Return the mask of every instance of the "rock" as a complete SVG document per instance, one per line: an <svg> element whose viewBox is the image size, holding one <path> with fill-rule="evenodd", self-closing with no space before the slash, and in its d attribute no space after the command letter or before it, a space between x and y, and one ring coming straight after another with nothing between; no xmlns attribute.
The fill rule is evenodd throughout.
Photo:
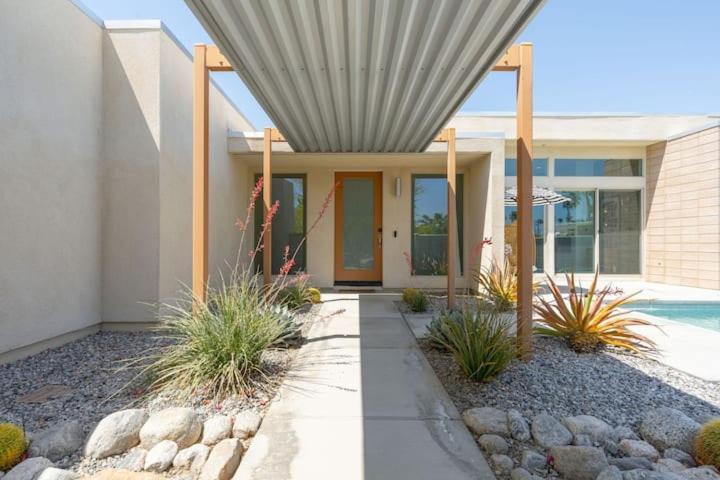
<svg viewBox="0 0 720 480"><path fill-rule="evenodd" d="M622 473L618 467L614 466L609 466L600 472L600 473L596 478L596 480L622 480Z"/></svg>
<svg viewBox="0 0 720 480"><path fill-rule="evenodd" d="M556 419L550 415L544 414L540 414L533 418L531 427L532 435L536 442L541 446L545 448L549 448L555 446L561 446L570 444L573 439L572 433Z"/></svg>
<svg viewBox="0 0 720 480"><path fill-rule="evenodd" d="M619 426L614 429L613 433L613 437L618 441L625 439L636 440L640 440L640 438L630 427L624 426Z"/></svg>
<svg viewBox="0 0 720 480"><path fill-rule="evenodd" d="M210 453L211 449L206 445L200 444L196 444L179 451L173 460L173 464L175 467L188 469L196 474L200 472L206 461Z"/></svg>
<svg viewBox="0 0 720 480"><path fill-rule="evenodd" d="M675 460L690 468L694 467L697 465L693 457L687 453L679 449L675 448L667 448L663 453L663 457Z"/></svg>
<svg viewBox="0 0 720 480"><path fill-rule="evenodd" d="M234 437L243 440L254 436L261 424L262 418L257 412L250 410L245 410L235 416L232 432Z"/></svg>
<svg viewBox="0 0 720 480"><path fill-rule="evenodd" d="M685 470L687 467L678 461L673 459L667 458L660 458L653 466L653 470L661 472L666 472L679 473Z"/></svg>
<svg viewBox="0 0 720 480"><path fill-rule="evenodd" d="M536 475L532 474L523 468L516 468L511 471L510 476L511 480L542 480L542 478Z"/></svg>
<svg viewBox="0 0 720 480"><path fill-rule="evenodd" d="M85 436L82 427L78 421L71 421L61 423L41 431L32 434L32 440L28 449L28 455L31 457L44 457L52 461L57 461L73 453L81 447L84 441Z"/></svg>
<svg viewBox="0 0 720 480"><path fill-rule="evenodd" d="M694 468L689 468L683 471L682 474L683 477L688 480L719 480L720 476L717 472L710 468L704 467L696 467ZM8 478L6 476L4 480Z"/></svg>
<svg viewBox="0 0 720 480"><path fill-rule="evenodd" d="M463 414L463 420L470 430L477 435L482 435L487 433L505 436L509 435L508 421L507 414L501 410L490 407L480 407L466 410Z"/></svg>
<svg viewBox="0 0 720 480"><path fill-rule="evenodd" d="M141 444L143 448L150 449L159 443L164 440L170 440L175 442L179 448L186 448L195 443L199 440L202 432L202 424L198 416L192 409L175 407L165 409L151 415L141 429L139 433Z"/></svg>
<svg viewBox="0 0 720 480"><path fill-rule="evenodd" d="M140 440L139 433L148 416L147 411L140 409L129 409L112 413L100 421L89 437L85 447L85 456L98 459L122 453L139 444Z"/></svg>
<svg viewBox="0 0 720 480"><path fill-rule="evenodd" d="M43 471L48 468L53 467L53 463L49 459L42 457L32 457L23 461L7 472L3 479L4 480L36 480Z"/></svg>
<svg viewBox="0 0 720 480"><path fill-rule="evenodd" d="M572 445L579 446L594 446L596 442L595 443L590 436L586 434L578 434L573 437Z"/></svg>
<svg viewBox="0 0 720 480"><path fill-rule="evenodd" d="M674 473L658 472L650 470L640 469L630 470L623 472L622 480L683 480L682 477Z"/></svg>
<svg viewBox="0 0 720 480"><path fill-rule="evenodd" d="M611 439L606 439L605 441L601 443L601 444L606 451L608 453L612 455L618 455L619 453L619 447L617 443L613 440Z"/></svg>
<svg viewBox="0 0 720 480"><path fill-rule="evenodd" d="M623 457L619 458L610 458L609 461L610 465L618 467L620 470L625 471L640 469L644 469L648 470L652 469L652 463L649 459L642 457Z"/></svg>
<svg viewBox="0 0 720 480"><path fill-rule="evenodd" d="M553 467L566 478L576 480L594 480L603 470L609 466L608 461L602 449L593 447L571 446L555 446L550 449L550 454L553 459Z"/></svg>
<svg viewBox="0 0 720 480"><path fill-rule="evenodd" d="M512 409L507 412L507 426L511 436L515 439L523 442L530 440L531 436L529 425L523 415L518 410Z"/></svg>
<svg viewBox="0 0 720 480"><path fill-rule="evenodd" d="M201 443L208 446L214 445L220 441L230 437L232 433L232 429L233 423L230 417L223 415L215 415L204 422L203 426L203 430Z"/></svg>
<svg viewBox="0 0 720 480"><path fill-rule="evenodd" d="M693 452L693 441L700 428L700 425L680 411L672 408L663 407L648 411L641 422L639 431L644 439L658 449L677 448L686 452Z"/></svg>
<svg viewBox="0 0 720 480"><path fill-rule="evenodd" d="M237 438L221 440L212 450L200 473L199 480L229 480L239 465L243 451L243 446Z"/></svg>
<svg viewBox="0 0 720 480"><path fill-rule="evenodd" d="M506 440L498 435L490 434L484 434L479 437L478 442L481 447L487 452L491 454L496 453L501 454L505 454L509 451L509 446Z"/></svg>
<svg viewBox="0 0 720 480"><path fill-rule="evenodd" d="M649 459L651 461L656 461L660 455L658 451L650 443L640 440L623 439L618 445L621 452L630 457L641 457Z"/></svg>
<svg viewBox="0 0 720 480"><path fill-rule="evenodd" d="M178 445L174 441L168 440L163 440L150 449L147 453L145 461L144 470L161 473L168 469L172 463L175 456L178 452Z"/></svg>
<svg viewBox="0 0 720 480"><path fill-rule="evenodd" d="M143 449L138 447L139 448L133 448L128 455L118 462L117 467L121 469L137 472L141 471L144 469L147 453L147 451Z"/></svg>
<svg viewBox="0 0 720 480"><path fill-rule="evenodd" d="M613 438L613 428L602 420L590 415L580 415L578 416L566 417L562 420L562 424L575 436L582 435L589 437L592 443L601 443L607 438Z"/></svg>
<svg viewBox="0 0 720 480"><path fill-rule="evenodd" d="M87 477L82 480L167 480L162 475L146 472L132 472L120 469L106 469L96 474L91 477Z"/></svg>
<svg viewBox="0 0 720 480"><path fill-rule="evenodd" d="M535 451L529 449L525 449L522 453L520 462L522 467L528 470L533 471L541 471L547 469L547 457Z"/></svg>
<svg viewBox="0 0 720 480"><path fill-rule="evenodd" d="M509 457L505 455L499 454L492 454L490 458L491 462L496 473L503 475L508 475L512 470L514 465L513 460Z"/></svg>
<svg viewBox="0 0 720 480"><path fill-rule="evenodd" d="M41 474L37 478L37 480L75 480L80 478L80 475L74 472L53 467L44 469Z"/></svg>

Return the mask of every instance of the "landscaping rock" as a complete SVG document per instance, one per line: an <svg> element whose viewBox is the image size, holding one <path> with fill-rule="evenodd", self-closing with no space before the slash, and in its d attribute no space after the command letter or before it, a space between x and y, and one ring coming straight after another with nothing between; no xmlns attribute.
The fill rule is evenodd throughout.
<svg viewBox="0 0 720 480"><path fill-rule="evenodd" d="M619 458L612 458L608 459L610 465L618 467L620 470L625 471L640 469L644 469L648 470L652 469L652 463L649 459L642 457L623 457Z"/></svg>
<svg viewBox="0 0 720 480"><path fill-rule="evenodd" d="M692 452L693 448L693 441L700 428L700 424L690 418L682 412L678 410L666 407L663 407L651 410L646 413L640 425L640 432L643 438L658 449L677 448L686 452Z"/></svg>
<svg viewBox="0 0 720 480"><path fill-rule="evenodd" d="M491 462L496 473L503 475L508 475L513 468L514 464L513 460L509 457L505 455L499 454L492 454L490 458Z"/></svg>
<svg viewBox="0 0 720 480"><path fill-rule="evenodd" d="M547 457L535 451L529 449L525 449L522 453L520 463L522 467L528 470L533 471L541 471L546 469L547 465Z"/></svg>
<svg viewBox="0 0 720 480"><path fill-rule="evenodd" d="M569 445L573 439L572 433L556 419L550 415L544 414L540 414L533 418L531 427L532 435L536 442L541 446L545 448L549 448L555 446L560 446Z"/></svg>
<svg viewBox="0 0 720 480"><path fill-rule="evenodd" d="M262 418L257 412L250 410L246 410L235 416L232 433L233 433L233 437L243 440L254 436L261 424Z"/></svg>
<svg viewBox="0 0 720 480"><path fill-rule="evenodd" d="M100 421L91 434L85 446L85 456L98 459L122 453L139 444L140 440L139 434L142 427L147 420L148 416L147 411L140 409L128 409L112 413Z"/></svg>
<svg viewBox="0 0 720 480"><path fill-rule="evenodd" d="M619 455L619 448L618 443L611 439L606 439L605 441L601 443L602 447L606 450L606 452L612 455Z"/></svg>
<svg viewBox="0 0 720 480"><path fill-rule="evenodd" d="M175 467L189 469L196 474L201 471L210 453L211 449L206 445L200 444L196 444L179 451L173 460L173 464Z"/></svg>
<svg viewBox="0 0 720 480"><path fill-rule="evenodd" d="M53 466L53 464L49 459L42 457L32 457L23 461L7 472L3 479L4 480L36 480L43 471L48 468Z"/></svg>
<svg viewBox="0 0 720 480"><path fill-rule="evenodd" d="M613 437L618 441L625 439L636 440L640 440L640 437L630 427L624 426L619 426L614 429L613 433Z"/></svg>
<svg viewBox="0 0 720 480"><path fill-rule="evenodd" d="M501 454L505 454L509 451L509 446L507 442L504 438L497 435L491 434L484 434L479 437L478 442L481 447L487 452L491 454L496 453Z"/></svg>
<svg viewBox="0 0 720 480"><path fill-rule="evenodd" d="M242 445L237 438L221 440L212 450L200 473L199 480L229 480L239 465L243 451Z"/></svg>
<svg viewBox="0 0 720 480"><path fill-rule="evenodd" d="M84 441L84 433L82 427L78 421L71 421L61 423L41 431L32 434L32 440L28 449L28 455L31 457L44 457L52 461L57 461L73 453L81 447Z"/></svg>
<svg viewBox="0 0 720 480"><path fill-rule="evenodd" d="M523 468L515 468L511 471L510 476L511 480L542 480L542 478L529 472Z"/></svg>
<svg viewBox="0 0 720 480"><path fill-rule="evenodd" d="M147 471L157 472L160 473L166 471L172 463L175 456L178 452L178 446L176 442L169 440L164 440L158 443L147 452L144 468Z"/></svg>
<svg viewBox="0 0 720 480"><path fill-rule="evenodd" d="M679 473L687 469L687 467L678 461L668 458L660 458L653 466L653 470L662 472L666 472Z"/></svg>
<svg viewBox="0 0 720 480"><path fill-rule="evenodd" d="M586 434L578 434L573 437L572 445L579 446L593 446L596 444L590 436Z"/></svg>
<svg viewBox="0 0 720 480"><path fill-rule="evenodd" d="M663 453L663 457L675 460L690 468L697 466L697 465L693 457L687 453L679 449L675 448L667 448Z"/></svg>
<svg viewBox="0 0 720 480"><path fill-rule="evenodd" d="M166 480L163 476L158 474L146 472L135 472L119 469L107 469L83 480Z"/></svg>
<svg viewBox="0 0 720 480"><path fill-rule="evenodd" d="M649 443L641 440L636 440L624 439L619 444L620 451L624 454L631 457L641 457L649 459L651 461L656 461L660 456L659 452Z"/></svg>
<svg viewBox="0 0 720 480"><path fill-rule="evenodd" d="M600 472L596 479L597 480L622 480L622 473L618 467L614 466L609 466Z"/></svg>
<svg viewBox="0 0 720 480"><path fill-rule="evenodd" d="M507 436L510 434L508 426L508 418L506 413L498 409L490 407L480 407L466 410L463 414L463 419L465 423L471 431L478 435L487 434L485 433Z"/></svg>
<svg viewBox="0 0 720 480"><path fill-rule="evenodd" d="M590 415L581 415L577 416L566 417L562 420L562 424L575 436L584 435L590 438L591 442L595 442L600 443L604 441L608 438L613 438L613 428L601 419Z"/></svg>
<svg viewBox="0 0 720 480"><path fill-rule="evenodd" d="M720 474L711 467L707 466L703 466L701 467L690 468L683 471L682 474L683 477L688 480L716 480L720 479Z"/></svg>
<svg viewBox="0 0 720 480"><path fill-rule="evenodd" d="M80 478L80 475L74 472L53 467L44 469L41 474L37 478L37 480L75 480Z"/></svg>
<svg viewBox="0 0 720 480"><path fill-rule="evenodd" d="M215 415L204 422L203 426L203 430L201 443L208 446L214 445L220 441L230 437L232 433L232 429L233 423L231 418L225 415Z"/></svg>
<svg viewBox="0 0 720 480"><path fill-rule="evenodd" d="M202 424L197 414L191 408L180 408L177 407L165 409L151 415L141 429L139 433L141 444L143 448L150 449L159 443L164 440L170 440L175 442L179 448L186 448L195 443L199 440L202 432Z"/></svg>
<svg viewBox="0 0 720 480"><path fill-rule="evenodd" d="M531 436L529 425L525 418L518 410L510 409L507 413L507 426L511 436L515 439L521 441L526 441L530 440Z"/></svg>
<svg viewBox="0 0 720 480"><path fill-rule="evenodd" d="M118 462L117 466L118 468L136 472L142 471L144 469L147 453L146 449L139 448L133 448L128 455Z"/></svg>
<svg viewBox="0 0 720 480"><path fill-rule="evenodd" d="M650 470L640 469L635 470L631 470L623 472L622 476L623 480L683 480L683 478L677 474L664 472L658 472Z"/></svg>
<svg viewBox="0 0 720 480"><path fill-rule="evenodd" d="M603 470L609 466L608 461L602 449L593 447L571 446L555 446L550 449L550 454L553 458L553 467L566 478L576 480L594 480Z"/></svg>

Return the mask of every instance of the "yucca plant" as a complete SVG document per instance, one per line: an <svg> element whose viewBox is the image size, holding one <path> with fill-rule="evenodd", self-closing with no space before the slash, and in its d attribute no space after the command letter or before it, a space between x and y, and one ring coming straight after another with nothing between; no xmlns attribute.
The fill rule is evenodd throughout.
<svg viewBox="0 0 720 480"><path fill-rule="evenodd" d="M696 438L694 446L695 450L695 455L701 464L712 465L716 468L720 469L720 418L716 418L706 423L701 429Z"/></svg>
<svg viewBox="0 0 720 480"><path fill-rule="evenodd" d="M473 279L480 286L479 294L480 298L494 305L497 311L504 312L512 310L515 306L517 301L517 276L515 267L512 266L506 258L501 266L494 258L489 269L482 269L473 273Z"/></svg>
<svg viewBox="0 0 720 480"><path fill-rule="evenodd" d="M640 292L622 296L613 300L607 298L617 292L609 285L597 291L598 273L597 270L589 288L584 295L580 285L576 284L574 274L566 274L568 292L567 300L553 279L548 274L547 285L553 301L549 301L538 296L533 308L541 318L543 325L534 328L537 334L564 338L572 349L579 352L590 352L602 345L609 345L642 354L649 354L657 350L655 343L645 336L633 331L630 327L653 325L650 321L632 317L626 312L619 310Z"/></svg>

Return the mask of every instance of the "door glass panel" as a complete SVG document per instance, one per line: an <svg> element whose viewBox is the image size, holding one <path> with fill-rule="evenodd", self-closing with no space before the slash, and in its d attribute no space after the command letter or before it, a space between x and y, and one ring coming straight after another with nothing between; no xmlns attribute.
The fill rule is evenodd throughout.
<svg viewBox="0 0 720 480"><path fill-rule="evenodd" d="M610 274L640 274L640 234L641 220L640 191L617 191L601 190L599 194L599 228L599 254L600 258L599 267L601 273Z"/></svg>
<svg viewBox="0 0 720 480"><path fill-rule="evenodd" d="M343 185L343 268L347 270L371 270L375 267L374 248L375 235L374 228L374 180L370 178L346 178Z"/></svg>
<svg viewBox="0 0 720 480"><path fill-rule="evenodd" d="M545 206L533 206L532 215L533 233L535 241L535 245L533 265L536 271L543 271L544 267L545 213ZM508 205L505 209L505 240L508 260L515 267L517 263L517 207Z"/></svg>
<svg viewBox="0 0 720 480"><path fill-rule="evenodd" d="M570 192L558 192L572 200L554 206L555 220L555 272L593 273L594 269L595 223L595 191L572 191Z"/></svg>

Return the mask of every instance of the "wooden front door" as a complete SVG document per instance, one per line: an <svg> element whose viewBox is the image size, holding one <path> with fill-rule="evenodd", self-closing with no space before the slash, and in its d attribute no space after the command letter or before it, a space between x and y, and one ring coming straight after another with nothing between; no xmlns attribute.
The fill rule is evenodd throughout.
<svg viewBox="0 0 720 480"><path fill-rule="evenodd" d="M374 284L382 282L382 172L338 172L334 175L337 186L335 205L335 249L334 253L335 283L367 283Z"/></svg>

